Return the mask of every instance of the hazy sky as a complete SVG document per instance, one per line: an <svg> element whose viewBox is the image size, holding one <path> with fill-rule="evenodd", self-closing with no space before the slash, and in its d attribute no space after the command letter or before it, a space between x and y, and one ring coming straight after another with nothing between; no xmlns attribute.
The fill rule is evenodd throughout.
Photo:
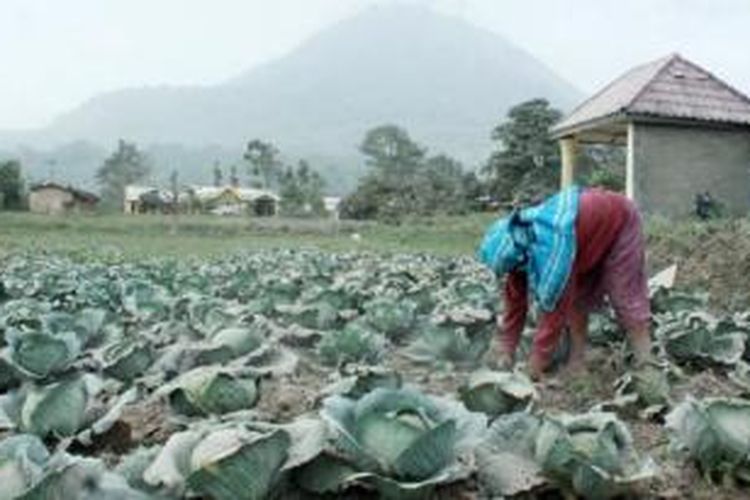
<svg viewBox="0 0 750 500"><path fill-rule="evenodd" d="M374 4L388 3L394 0L0 0L0 128L41 127L58 114L98 93L127 86L170 84L209 84L219 82L257 64L284 54L324 27ZM750 92L750 0L410 0L463 18L502 35L535 55L583 91L591 92L629 67L677 51L703 65L745 92Z"/></svg>

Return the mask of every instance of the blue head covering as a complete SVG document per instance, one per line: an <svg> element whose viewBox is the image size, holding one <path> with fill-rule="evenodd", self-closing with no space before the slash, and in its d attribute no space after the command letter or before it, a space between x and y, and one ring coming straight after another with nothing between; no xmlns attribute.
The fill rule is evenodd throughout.
<svg viewBox="0 0 750 500"><path fill-rule="evenodd" d="M516 212L513 216L500 219L496 221L489 227L477 252L478 259L493 270L497 276L501 276L519 267L527 261L529 239L524 229L517 224L521 214Z"/></svg>
<svg viewBox="0 0 750 500"><path fill-rule="evenodd" d="M539 205L516 212L512 215L494 222L488 229L477 252L477 258L495 272L496 276L501 276L515 269L524 269L527 273L529 282L539 306L546 311L553 310L564 290L571 272L576 250L575 223L577 217L580 188L575 186L564 190Z"/></svg>

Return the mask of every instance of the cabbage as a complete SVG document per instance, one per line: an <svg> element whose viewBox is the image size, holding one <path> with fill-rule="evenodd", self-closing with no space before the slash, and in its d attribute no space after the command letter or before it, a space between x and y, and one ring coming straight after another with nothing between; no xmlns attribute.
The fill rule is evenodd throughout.
<svg viewBox="0 0 750 500"><path fill-rule="evenodd" d="M288 433L282 430L276 430L266 433L253 431L243 426L226 426L208 430L191 430L177 433L171 436L154 461L143 473L143 481L156 491L175 496L183 495L186 489L219 500L245 499L250 500L266 498L281 478L281 470L288 456L291 443Z"/></svg>
<svg viewBox="0 0 750 500"><path fill-rule="evenodd" d="M670 436L670 446L673 451L683 453L698 464L703 471L734 475L746 481L750 481L750 401L742 399L714 398L698 400L689 397L667 414L665 426Z"/></svg>
<svg viewBox="0 0 750 500"><path fill-rule="evenodd" d="M10 357L12 361L23 373L35 378L43 378L66 370L81 353L81 343L77 335L71 331L55 334L43 332L21 332L17 330L10 330L6 337L9 343Z"/></svg>
<svg viewBox="0 0 750 500"><path fill-rule="evenodd" d="M322 362L327 365L333 366L348 363L376 364L383 356L386 342L385 338L381 335L360 324L349 324L341 330L328 331L324 334L318 346L318 353Z"/></svg>
<svg viewBox="0 0 750 500"><path fill-rule="evenodd" d="M605 499L633 493L637 485L654 477L657 466L649 459L641 460L633 447L631 436L626 426L612 414L595 412L579 415L537 416L522 412L500 416L491 426L485 439L477 450L479 474L482 487L489 495L514 495L535 490L550 481L555 483L564 491L571 491L584 498Z"/></svg>
<svg viewBox="0 0 750 500"><path fill-rule="evenodd" d="M149 342L144 339L127 339L115 342L105 347L102 354L105 373L119 380L128 381L143 375L146 370L150 367L154 360L154 355L153 350Z"/></svg>
<svg viewBox="0 0 750 500"><path fill-rule="evenodd" d="M32 389L23 402L20 415L22 430L44 437L51 435L62 437L72 436L85 425L86 417L86 411L91 395L91 391L83 377L74 377L74 378Z"/></svg>
<svg viewBox="0 0 750 500"><path fill-rule="evenodd" d="M407 495L424 495L438 484L457 480L467 473L458 460L459 455L471 447L484 425L485 419L453 404L430 398L413 389L390 389L378 388L356 400L340 396L332 396L326 399L321 414L336 438L335 445L344 468L358 472L348 477L337 473L338 482L332 482L330 476L323 477L326 487L311 485L314 491L345 488L347 484L356 481L366 482L377 488L382 496L398 498ZM324 456L319 460L330 460ZM307 482L311 479L308 473Z"/></svg>
<svg viewBox="0 0 750 500"><path fill-rule="evenodd" d="M656 467L650 459L640 460L633 446L632 438L627 428L614 414L593 412L586 414L545 418L539 430L535 446L535 457L545 474L585 498L611 498L626 494L642 482L650 479L655 475Z"/></svg>
<svg viewBox="0 0 750 500"><path fill-rule="evenodd" d="M734 365L743 358L748 338L747 333L739 329L730 331L726 323L722 323L708 313L694 312L689 314L675 314L667 319L663 319L656 331L656 335L664 347L667 354L679 363L703 363L710 362L725 365Z"/></svg>
<svg viewBox="0 0 750 500"><path fill-rule="evenodd" d="M526 412L518 412L499 416L488 429L487 434L476 450L477 467L481 490L488 497L506 497L534 491L535 489L547 484L540 465L535 460L536 439L542 424L541 418Z"/></svg>
<svg viewBox="0 0 750 500"><path fill-rule="evenodd" d="M163 390L168 394L170 406L178 413L190 416L220 414L251 408L257 401L259 397L259 391L255 377L248 375L237 374L231 371L216 367L198 367L182 375Z"/></svg>
<svg viewBox="0 0 750 500"><path fill-rule="evenodd" d="M43 443L36 435L20 434L5 438L0 443L0 483L2 487L0 498L14 498L19 496L40 479L44 465L49 458L49 454Z"/></svg>
<svg viewBox="0 0 750 500"><path fill-rule="evenodd" d="M536 391L532 382L524 374L512 372L499 372L484 371L473 373L467 384L460 388L461 399L469 410L482 412L490 416L496 416L502 414L526 409L536 396Z"/></svg>
<svg viewBox="0 0 750 500"><path fill-rule="evenodd" d="M416 321L416 304L408 300L396 300L389 298L378 298L367 303L364 307L366 312L365 317L365 321L377 331L382 334L391 339L398 339L402 338L410 333Z"/></svg>

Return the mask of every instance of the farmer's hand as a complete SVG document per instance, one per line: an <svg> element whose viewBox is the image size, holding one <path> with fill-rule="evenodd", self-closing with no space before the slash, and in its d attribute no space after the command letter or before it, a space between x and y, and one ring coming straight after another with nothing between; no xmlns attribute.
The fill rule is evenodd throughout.
<svg viewBox="0 0 750 500"><path fill-rule="evenodd" d="M528 366L529 375L533 381L542 381L544 378L544 373L547 368L549 363L544 360L540 357L538 355L532 354L529 359Z"/></svg>
<svg viewBox="0 0 750 500"><path fill-rule="evenodd" d="M513 369L514 363L514 356L503 349L501 345L496 345L495 349L489 354L490 358L487 363L488 367L494 370L509 371Z"/></svg>
<svg viewBox="0 0 750 500"><path fill-rule="evenodd" d="M500 352L498 359L498 368L503 371L509 371L513 369L514 365L514 357L510 353L504 352Z"/></svg>

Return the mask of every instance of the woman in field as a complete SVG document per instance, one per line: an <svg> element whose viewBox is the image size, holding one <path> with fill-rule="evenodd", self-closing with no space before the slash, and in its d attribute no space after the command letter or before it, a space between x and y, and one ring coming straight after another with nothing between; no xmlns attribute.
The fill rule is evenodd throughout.
<svg viewBox="0 0 750 500"><path fill-rule="evenodd" d="M505 277L505 305L498 350L501 365L507 368L512 366L526 318L531 293L541 314L535 335L529 365L532 375L539 378L549 366L563 328L569 327L571 346L568 367L575 370L583 366L589 312L602 305L604 297L608 297L620 324L627 330L630 342L638 359L642 361L650 355L651 347L649 334L650 308L645 267L645 246L639 213L633 203L624 196L602 190L571 187L533 207L514 211L511 216L498 220L489 227L478 251L478 258L493 270L497 277Z"/></svg>

